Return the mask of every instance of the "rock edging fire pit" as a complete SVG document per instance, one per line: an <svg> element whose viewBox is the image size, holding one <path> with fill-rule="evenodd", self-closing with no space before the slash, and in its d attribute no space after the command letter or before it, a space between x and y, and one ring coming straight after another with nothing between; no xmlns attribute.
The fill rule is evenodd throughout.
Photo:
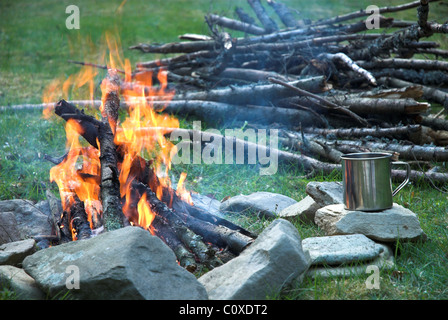
<svg viewBox="0 0 448 320"><path fill-rule="evenodd" d="M167 300L240 299L264 299L268 296L278 294L285 286L300 283L310 264L310 255L302 250L301 239L295 227L289 222L283 219L276 219L263 231L254 243L237 257L205 274L198 279L184 268L180 267L173 252L157 237L139 227L127 227L105 233L93 238L72 242L41 250L25 258L23 262L23 268L36 282L37 286L51 297L64 295L70 291L69 298L82 299L132 299Z"/></svg>

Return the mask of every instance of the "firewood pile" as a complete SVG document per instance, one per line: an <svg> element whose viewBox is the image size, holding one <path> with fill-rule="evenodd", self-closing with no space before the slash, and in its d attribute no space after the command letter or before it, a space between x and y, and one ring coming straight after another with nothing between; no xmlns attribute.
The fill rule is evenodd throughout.
<svg viewBox="0 0 448 320"><path fill-rule="evenodd" d="M169 82L177 91L164 111L197 116L212 122L240 124L245 121L255 127L265 126L280 128L283 143L310 156L334 163L340 160L335 154L376 150L394 152L402 159L411 161L418 166L433 169L422 175L417 172L413 176L416 180L431 176L433 180L445 182L446 176L435 173L434 162L445 162L448 157L448 123L444 115L448 107L447 83L448 79L448 51L440 48L439 42L424 40L435 34L447 34L448 25L429 21L428 16L430 5L438 1L422 0L379 9L377 17L364 10L316 21L304 21L296 19L293 8L289 8L277 1L267 1L267 5L258 0L248 0L252 13L236 8L237 19L211 14L205 16L211 35L186 34L181 36L182 41L163 44L136 44L129 49L156 54L169 54L168 57L137 63L134 74L135 80L147 73L156 75L159 69L166 70ZM417 21L403 21L382 15L405 10L416 10ZM312 169L335 168L313 162ZM162 96L152 102L156 108L164 104ZM431 113L431 104L443 108L437 113ZM278 17L269 16L266 9L269 5ZM376 28L373 19L378 19Z"/></svg>

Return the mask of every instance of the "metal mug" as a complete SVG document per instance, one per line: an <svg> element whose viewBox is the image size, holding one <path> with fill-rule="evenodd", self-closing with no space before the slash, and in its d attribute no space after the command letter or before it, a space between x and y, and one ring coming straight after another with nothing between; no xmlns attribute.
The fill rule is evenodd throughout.
<svg viewBox="0 0 448 320"><path fill-rule="evenodd" d="M367 152L365 153L357 153L347 154L342 156L343 189L343 198L345 209L351 210L370 211L379 211L391 208L393 204L393 198L409 181L410 171L410 167L408 163L399 161L393 162L391 160L392 155L388 153L383 153ZM407 172L405 180L394 190L392 190L391 173L391 165L405 165Z"/></svg>

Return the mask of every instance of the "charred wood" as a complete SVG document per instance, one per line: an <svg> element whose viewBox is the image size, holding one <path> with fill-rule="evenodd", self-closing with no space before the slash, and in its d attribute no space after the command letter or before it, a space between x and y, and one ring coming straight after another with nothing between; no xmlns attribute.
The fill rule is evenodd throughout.
<svg viewBox="0 0 448 320"><path fill-rule="evenodd" d="M89 239L91 237L92 233L89 223L87 219L87 214L84 207L84 202L80 201L78 197L74 196L75 202L70 206L68 215L69 215L70 226L74 231L77 240Z"/></svg>
<svg viewBox="0 0 448 320"><path fill-rule="evenodd" d="M58 224L59 219L62 213L62 211L59 204L60 202L48 188L46 191L46 197L48 201L50 209L51 219L52 228L58 242L61 240L61 233Z"/></svg>
<svg viewBox="0 0 448 320"><path fill-rule="evenodd" d="M185 213L176 212L168 207L165 203L159 200L154 192L143 184L139 182L133 182L132 187L147 194L147 198L153 212L155 212L166 220L176 232L188 232L185 230L189 229L198 235L202 237L203 241L210 242L221 248L227 248L227 247L235 253L238 254L254 241L253 239L238 232L239 231L232 230L220 225L216 225L202 220L197 219Z"/></svg>
<svg viewBox="0 0 448 320"><path fill-rule="evenodd" d="M114 134L116 129L116 125L118 117L118 110L120 106L118 89L119 91L118 80L114 71L109 70L108 77L105 78L102 85L104 99L103 104L102 117L101 124L98 129L98 139L100 146L101 178L101 182L100 187L101 191L100 195L103 208L103 226L109 231L123 227L125 218L121 209L120 196L120 191L119 174L117 165L118 163L116 149L117 148L114 142Z"/></svg>
<svg viewBox="0 0 448 320"><path fill-rule="evenodd" d="M155 235L164 241L173 251L175 255L181 266L190 272L195 272L197 269L197 265L196 260L193 254L189 251L178 237L171 228L168 223L161 219L156 216L154 220L151 225Z"/></svg>

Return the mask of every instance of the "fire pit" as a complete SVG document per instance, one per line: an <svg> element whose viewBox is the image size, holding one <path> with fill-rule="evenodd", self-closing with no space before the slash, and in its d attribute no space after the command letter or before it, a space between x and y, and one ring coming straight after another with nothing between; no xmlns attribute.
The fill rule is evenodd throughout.
<svg viewBox="0 0 448 320"><path fill-rule="evenodd" d="M158 77L162 84L160 89L147 93L129 89L124 95L132 105L123 121L118 121L118 110L120 106L119 91L120 79L115 69L110 69L102 84L103 96L101 107L101 120L87 114L63 100L56 104L55 113L67 122L66 127L68 152L61 158L46 157L57 164L51 169L50 179L58 184L63 210L62 216L56 215L54 222L58 231L58 243L89 238L98 233L117 229L128 225L139 226L160 237L175 253L181 265L191 271L196 270L197 264L204 264L211 268L223 264L214 252L227 249L236 256L254 240L255 235L229 221L210 214L193 204L190 193L182 186L187 174L181 174L177 188L173 188L168 176L171 165L171 157L175 148L174 144L163 135L179 126L176 118L163 114L158 114L152 108L150 100L154 95L169 95L173 93L165 91L166 74L161 73ZM83 136L90 146L82 146L79 137ZM142 157L143 152L150 156L149 160Z"/></svg>

